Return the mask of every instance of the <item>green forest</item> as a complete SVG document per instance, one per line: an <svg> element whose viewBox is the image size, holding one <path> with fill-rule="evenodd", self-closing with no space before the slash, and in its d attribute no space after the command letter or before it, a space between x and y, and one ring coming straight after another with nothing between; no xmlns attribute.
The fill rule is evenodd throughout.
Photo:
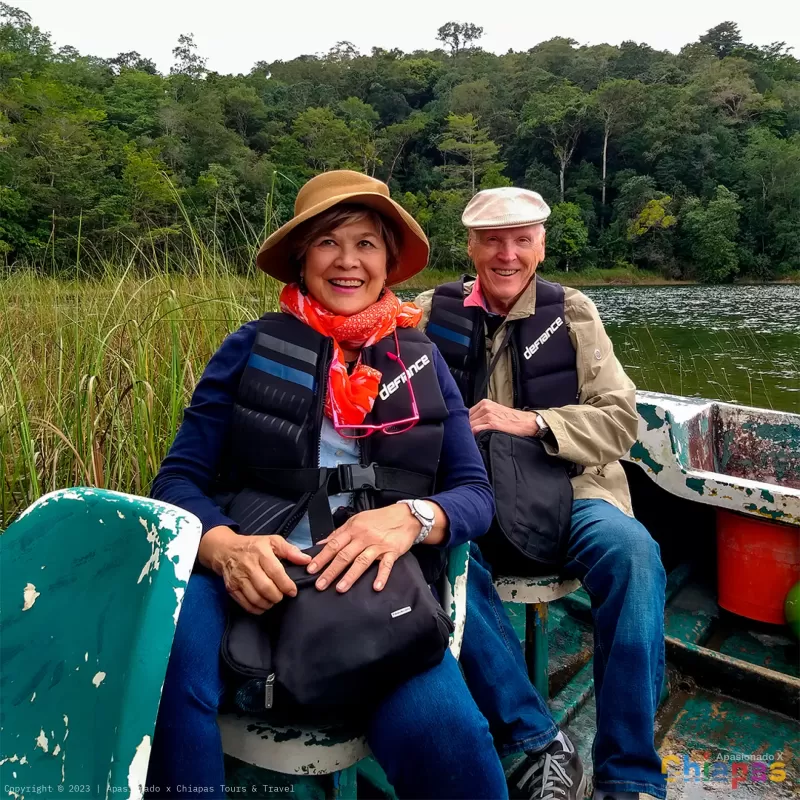
<svg viewBox="0 0 800 800"><path fill-rule="evenodd" d="M459 216L468 199L479 189L512 184L538 190L553 207L548 226L547 270L644 269L668 278L715 282L780 279L800 270L800 62L782 42L756 45L744 42L735 22L723 22L674 54L634 42L582 46L568 37L533 43L529 50L498 55L481 50L482 27L451 21L430 32L437 49L407 53L375 47L366 55L344 40L324 54L302 55L290 61L257 61L248 75L223 75L210 71L190 32L179 37L170 74L160 74L152 60L134 51L103 58L60 47L23 11L0 1L0 264L5 272L27 270L56 275L104 269L117 262L139 269L191 267L195 252L212 250L240 270L251 268L255 247L265 234L290 217L297 189L311 176L325 170L351 167L389 182L393 195L422 223L432 243L431 266L452 271L465 265L465 237Z"/></svg>

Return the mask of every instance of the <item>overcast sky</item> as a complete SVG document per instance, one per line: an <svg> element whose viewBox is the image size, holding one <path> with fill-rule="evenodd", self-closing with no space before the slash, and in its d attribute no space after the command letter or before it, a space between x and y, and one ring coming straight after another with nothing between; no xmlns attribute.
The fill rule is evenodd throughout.
<svg viewBox="0 0 800 800"><path fill-rule="evenodd" d="M374 46L407 50L435 48L436 29L449 20L468 21L484 27L483 48L491 51L526 50L539 42L557 36L572 37L582 44L612 43L633 40L675 52L721 21L736 20L745 41L761 45L781 40L794 47L794 55L800 57L800 2L796 0L575 0L555 0L549 3L526 0L401 0L389 3L364 0L279 0L275 2L246 0L126 0L6 0L10 5L24 8L40 28L51 33L57 46L70 44L85 54L109 57L133 49L154 60L161 71L168 71L178 34L191 32L210 69L223 73L247 73L256 61L287 60L305 53L325 53L337 40L350 40L365 54Z"/></svg>

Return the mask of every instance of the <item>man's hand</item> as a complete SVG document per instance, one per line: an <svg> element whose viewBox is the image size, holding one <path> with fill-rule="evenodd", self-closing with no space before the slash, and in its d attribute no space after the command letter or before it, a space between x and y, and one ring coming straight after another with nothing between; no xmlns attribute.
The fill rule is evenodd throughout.
<svg viewBox="0 0 800 800"><path fill-rule="evenodd" d="M470 409L469 414L470 425L474 435L484 430L496 430L521 436L534 436L539 429L533 412L522 411L506 407L488 399L484 399Z"/></svg>
<svg viewBox="0 0 800 800"><path fill-rule="evenodd" d="M286 595L294 597L297 593L297 588L287 574L279 559L285 559L296 564L307 565L311 558L279 535L241 535L226 527L220 526L207 531L201 540L200 561L223 577L227 591L240 606L251 614L261 614L279 602Z"/></svg>
<svg viewBox="0 0 800 800"><path fill-rule="evenodd" d="M330 562L315 584L317 589L323 590L348 567L350 568L336 586L337 591L346 592L364 573L376 559L381 561L373 587L377 591L381 591L386 584L395 561L409 550L420 531L420 524L406 504L395 504L383 508L364 511L354 515L323 542L325 546L308 567L308 572L313 574ZM434 543L442 539L447 517L439 506L432 502L436 510L436 523L428 538Z"/></svg>

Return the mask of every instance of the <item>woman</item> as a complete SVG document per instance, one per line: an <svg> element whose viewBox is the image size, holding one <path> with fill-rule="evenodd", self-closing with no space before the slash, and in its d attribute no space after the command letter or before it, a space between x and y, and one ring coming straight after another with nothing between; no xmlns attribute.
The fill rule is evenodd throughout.
<svg viewBox="0 0 800 800"><path fill-rule="evenodd" d="M223 796L223 758L216 715L225 687L218 654L230 597L249 613L261 614L297 590L281 565L281 558L320 574L315 587L345 593L376 559L380 565L372 587L379 592L391 578L392 563L413 546L426 575L434 576L447 548L485 533L494 512L491 492L459 392L437 349L415 327L422 313L412 304L401 303L388 288L425 268L429 243L415 221L390 198L387 185L352 171L336 171L311 179L299 192L293 219L267 239L258 254L258 266L286 284L280 299L282 314L268 314L229 336L207 365L174 443L154 483L153 496L194 512L204 523L197 568L187 586L169 664L157 722L147 786L172 787L171 796L181 796L178 787L214 787L211 796ZM401 798L502 798L508 791L487 724L471 697L449 650L440 665L411 679L387 696L370 715L367 734L370 746ZM322 541L326 546L312 559L300 550Z"/></svg>

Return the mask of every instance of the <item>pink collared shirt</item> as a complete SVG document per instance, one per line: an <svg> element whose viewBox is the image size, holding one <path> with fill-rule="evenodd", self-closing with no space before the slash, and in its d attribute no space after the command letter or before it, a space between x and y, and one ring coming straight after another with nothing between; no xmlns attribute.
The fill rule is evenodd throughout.
<svg viewBox="0 0 800 800"><path fill-rule="evenodd" d="M476 277L474 284L470 293L465 299L463 303L464 307L479 307L488 312L489 310L480 286L480 281L478 277Z"/></svg>

